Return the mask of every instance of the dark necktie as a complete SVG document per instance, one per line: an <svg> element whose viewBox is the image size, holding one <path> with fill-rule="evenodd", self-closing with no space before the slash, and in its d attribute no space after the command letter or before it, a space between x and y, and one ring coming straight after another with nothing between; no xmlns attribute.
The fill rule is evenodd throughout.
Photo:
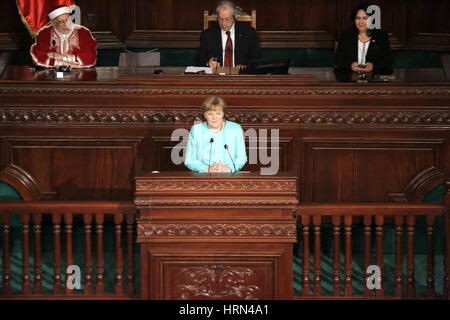
<svg viewBox="0 0 450 320"><path fill-rule="evenodd" d="M233 67L233 46L232 41L230 35L230 31L226 31L227 36L227 40L225 50L225 59L224 66L227 67Z"/></svg>

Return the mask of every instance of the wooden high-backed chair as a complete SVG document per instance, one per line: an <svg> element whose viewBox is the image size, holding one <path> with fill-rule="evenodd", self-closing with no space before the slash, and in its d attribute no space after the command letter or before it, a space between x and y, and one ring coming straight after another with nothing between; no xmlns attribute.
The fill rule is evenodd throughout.
<svg viewBox="0 0 450 320"><path fill-rule="evenodd" d="M250 15L244 12L243 11L240 7L237 7L238 17L237 16L237 21L242 22L249 22L254 29L256 29L256 10L252 10L252 14ZM208 29L210 22L217 22L217 14L211 14L210 16L208 10L204 10L204 30Z"/></svg>

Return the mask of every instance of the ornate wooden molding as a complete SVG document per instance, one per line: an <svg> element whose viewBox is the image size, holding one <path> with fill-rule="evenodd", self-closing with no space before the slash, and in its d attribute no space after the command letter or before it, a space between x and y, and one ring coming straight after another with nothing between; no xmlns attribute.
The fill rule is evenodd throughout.
<svg viewBox="0 0 450 320"><path fill-rule="evenodd" d="M230 207L250 206L254 207L273 206L279 207L288 206L290 207L293 206L298 205L298 201L289 199L234 199L230 198L226 199L179 199L155 199L150 196L149 197L143 196L139 196L134 203L138 206L186 206L207 207L205 206Z"/></svg>
<svg viewBox="0 0 450 320"><path fill-rule="evenodd" d="M210 191L215 193L218 191L241 191L245 192L260 191L269 191L273 192L279 191L290 192L296 192L296 181L290 181L285 182L277 181L244 181L240 180L230 181L191 181L136 181L136 191L138 192L142 191L152 192L193 191Z"/></svg>
<svg viewBox="0 0 450 320"><path fill-rule="evenodd" d="M416 126L450 126L450 111L431 111L425 110L403 111L353 111L343 110L341 111L279 111L275 112L253 111L246 112L236 111L226 116L229 120L247 124L281 124L304 125L350 125L354 126L371 124L375 125ZM20 109L4 107L0 112L0 124L12 124L16 123L25 124L79 125L120 124L140 125L153 124L169 124L182 123L191 124L195 121L202 121L202 112L194 111L168 111L136 110L118 111L105 109L80 109L72 108L62 109L58 108L50 109L20 108Z"/></svg>
<svg viewBox="0 0 450 320"><path fill-rule="evenodd" d="M5 85L0 88L0 94L58 94L63 95L74 94L87 95L85 94L108 95L135 95L139 94L146 95L171 95L175 94L180 95L363 95L384 95L404 95L408 96L413 95L450 95L450 90L447 86L439 87L416 87L412 88L404 87L398 87L368 88L362 87L357 89L345 87L311 88L303 88L299 87L282 89L283 88L229 88L225 87L191 88L149 88L143 87L139 88L131 87L109 87L111 88L96 86L82 87L36 86L7 86Z"/></svg>
<svg viewBox="0 0 450 320"><path fill-rule="evenodd" d="M0 181L4 181L10 185L19 192L24 201L28 201L39 200L42 196L42 192L40 187L34 179L30 174L20 167L14 164L10 164L0 172Z"/></svg>
<svg viewBox="0 0 450 320"><path fill-rule="evenodd" d="M194 266L181 269L177 277L177 286L175 291L177 295L174 299L181 299L183 300L196 298L220 299L232 297L240 299L251 300L257 299L262 297L262 289L255 284L256 273L250 267L236 266L212 265L206 266Z"/></svg>
<svg viewBox="0 0 450 320"><path fill-rule="evenodd" d="M418 202L422 201L424 196L434 187L442 183L444 178L444 173L433 166L424 170L415 176L404 188L401 193L393 193L388 195L390 202L401 203L414 202Z"/></svg>
<svg viewBox="0 0 450 320"><path fill-rule="evenodd" d="M237 238L286 238L290 239L296 236L296 223L275 224L261 223L199 223L184 223L158 224L141 222L138 226L138 237L139 241L146 239L169 238L175 238L179 237L188 238Z"/></svg>

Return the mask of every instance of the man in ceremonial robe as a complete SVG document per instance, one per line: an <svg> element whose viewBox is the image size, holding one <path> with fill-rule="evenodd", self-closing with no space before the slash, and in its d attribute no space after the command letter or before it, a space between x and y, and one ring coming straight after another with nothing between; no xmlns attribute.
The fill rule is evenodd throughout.
<svg viewBox="0 0 450 320"><path fill-rule="evenodd" d="M70 16L71 11L69 7L65 6L60 6L51 10L48 15L52 24L43 28L36 35L35 41L30 50L30 52L34 65L49 68L63 66L74 68L87 68L95 66L97 59L96 41L92 36L91 32L85 27L73 23Z"/></svg>

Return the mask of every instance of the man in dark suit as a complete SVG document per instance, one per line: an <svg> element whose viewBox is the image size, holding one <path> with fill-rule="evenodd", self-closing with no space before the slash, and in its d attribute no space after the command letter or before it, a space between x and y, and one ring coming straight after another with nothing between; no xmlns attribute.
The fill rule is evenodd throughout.
<svg viewBox="0 0 450 320"><path fill-rule="evenodd" d="M237 17L237 10L235 5L230 1L221 1L217 7L218 25L203 31L200 38L200 45L197 55L197 66L208 66L212 68L219 66L245 68L250 60L260 58L260 49L257 42L257 37L255 29L251 27L236 21Z"/></svg>

